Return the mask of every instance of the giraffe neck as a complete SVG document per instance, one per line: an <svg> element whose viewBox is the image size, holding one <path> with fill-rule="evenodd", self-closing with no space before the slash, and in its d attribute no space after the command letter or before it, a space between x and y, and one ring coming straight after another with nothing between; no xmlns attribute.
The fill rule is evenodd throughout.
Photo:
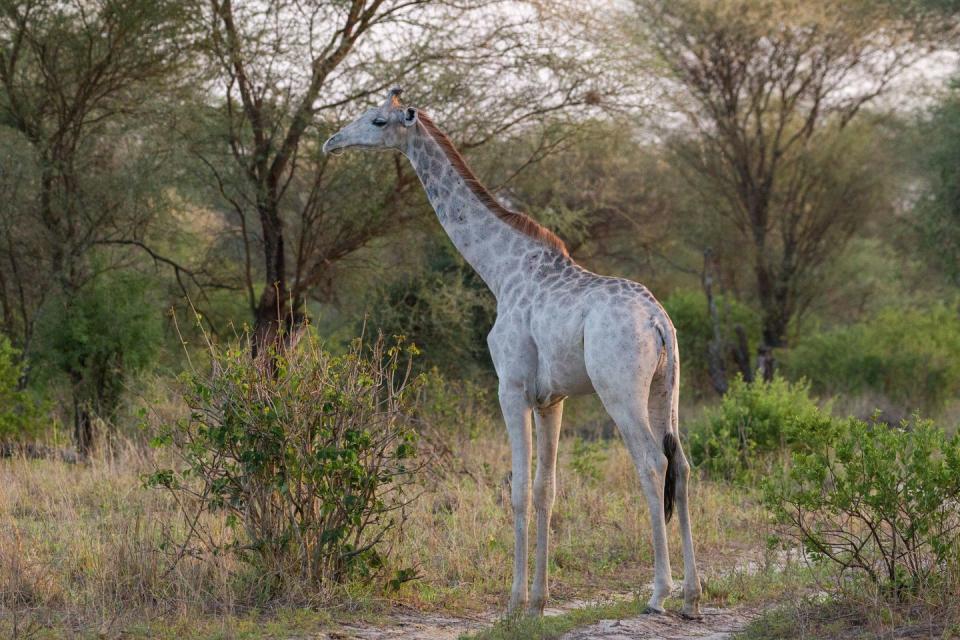
<svg viewBox="0 0 960 640"><path fill-rule="evenodd" d="M507 282L517 283L516 272L520 270L521 258L531 250L540 249L544 259L548 256L553 259L551 250L503 221L481 201L453 165L441 145L419 124L409 139L405 154L410 160L444 229L460 253L484 281L498 300Z"/></svg>

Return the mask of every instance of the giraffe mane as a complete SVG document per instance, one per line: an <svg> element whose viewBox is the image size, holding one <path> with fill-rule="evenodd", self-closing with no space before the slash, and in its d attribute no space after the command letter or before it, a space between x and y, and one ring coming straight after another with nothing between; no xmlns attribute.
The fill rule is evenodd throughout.
<svg viewBox="0 0 960 640"><path fill-rule="evenodd" d="M522 233L569 257L569 252L564 242L553 232L525 214L513 211L500 204L493 195L479 180L452 142L422 110L418 119L426 131L438 144L454 168L474 195L491 211L499 218Z"/></svg>

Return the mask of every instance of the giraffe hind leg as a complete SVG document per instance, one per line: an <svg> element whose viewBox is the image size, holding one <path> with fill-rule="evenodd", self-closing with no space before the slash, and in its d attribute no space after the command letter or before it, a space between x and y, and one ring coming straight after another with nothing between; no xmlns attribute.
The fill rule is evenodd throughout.
<svg viewBox="0 0 960 640"><path fill-rule="evenodd" d="M702 588L697 570L688 503L688 484L690 469L679 435L677 408L678 400L675 396L679 391L678 385L667 373L666 367L658 369L652 382L649 402L649 413L654 433L665 433L665 438L672 438L673 449L670 463L673 473L668 476L667 482L672 480L673 486L665 485L665 505L671 490L679 525L684 565L684 575L683 588L684 600L682 615L690 619L701 619L699 604L702 593ZM678 375L677 367L674 367L674 375Z"/></svg>
<svg viewBox="0 0 960 640"><path fill-rule="evenodd" d="M663 497L664 483L668 462L663 450L663 434L651 424L651 417L648 412L648 404L652 381L659 362L659 338L634 332L629 325L626 331L617 335L613 342L604 340L610 333L599 334L594 341L585 340L585 352L588 374L605 408L617 425L638 472L641 488L646 498L649 508L654 556L654 591L648 603L648 610L662 612L664 601L673 586L668 552ZM584 338L591 338L589 331Z"/></svg>

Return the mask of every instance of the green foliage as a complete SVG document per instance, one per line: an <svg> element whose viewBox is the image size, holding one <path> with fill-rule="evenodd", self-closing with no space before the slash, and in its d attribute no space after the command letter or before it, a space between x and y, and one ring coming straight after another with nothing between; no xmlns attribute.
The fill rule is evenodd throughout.
<svg viewBox="0 0 960 640"><path fill-rule="evenodd" d="M419 347L423 353L418 365L424 370L436 368L449 377L463 378L467 374L478 374L492 370L485 338L494 320L494 304L486 286L444 238L440 244L430 247L421 270L408 277L391 282L380 290L370 306L368 323L379 328L387 335L403 335Z"/></svg>
<svg viewBox="0 0 960 640"><path fill-rule="evenodd" d="M577 437L573 441L571 456L571 466L577 474L590 481L599 481L602 475L602 468L607 460L607 446L602 440L590 441Z"/></svg>
<svg viewBox="0 0 960 640"><path fill-rule="evenodd" d="M40 424L38 407L28 392L20 388L20 383L23 373L24 365L19 353L11 344L7 337L0 333L0 442L20 439L36 435Z"/></svg>
<svg viewBox="0 0 960 640"><path fill-rule="evenodd" d="M708 369L709 344L714 338L714 330L705 296L702 291L680 289L673 292L662 301L677 331L678 344L681 356L681 383L685 389L692 387L701 392L710 388ZM719 294L715 299L720 319L722 338L726 344L735 339L735 327L742 326L746 332L749 341L754 343L760 338L759 318L755 312L737 300ZM735 366L729 355L730 349L725 349L725 363L728 371L733 371Z"/></svg>
<svg viewBox="0 0 960 640"><path fill-rule="evenodd" d="M933 411L942 408L946 401L960 395L960 313L941 305L928 309L889 309L863 322L808 336L802 339L785 360L785 369L791 376L808 378L818 393L858 393L869 391L880 393L906 408Z"/></svg>
<svg viewBox="0 0 960 640"><path fill-rule="evenodd" d="M832 419L810 398L808 382L791 383L779 376L769 382L759 381L747 383L737 376L719 405L705 410L701 417L688 428L688 448L693 465L712 475L728 479L745 479L758 470L768 467L772 454L784 451L795 444L796 426L816 422L828 425Z"/></svg>
<svg viewBox="0 0 960 640"><path fill-rule="evenodd" d="M162 338L161 316L150 300L150 281L132 271L94 279L70 298L51 301L37 325L36 345L31 355L36 362L38 379L43 382L59 376L65 377L72 386L75 399L103 417L109 417L118 403L125 384L133 374L148 367L152 362Z"/></svg>
<svg viewBox="0 0 960 640"><path fill-rule="evenodd" d="M799 541L813 558L830 563L841 576L848 571L860 572L874 582L899 594L905 589L918 586L956 562L960 548L960 436L949 437L932 423L918 418L897 428L881 423L851 419L837 423L822 417L798 424L798 445L788 470L765 481L764 499L788 538Z"/></svg>
<svg viewBox="0 0 960 640"><path fill-rule="evenodd" d="M403 509L411 499L408 488L416 470L417 436L410 423L421 381L411 377L408 352L401 343L388 348L380 338L366 348L358 339L344 356L331 356L310 333L296 345L273 355L272 365L250 358L250 344L241 342L228 348L211 347L212 375L193 373L183 377L184 393L190 416L168 425L157 438L157 444L170 447L182 466L158 470L146 479L148 485L167 488L185 508L184 518L191 524L189 544L204 545L209 553L236 553L269 579L266 587L272 595L285 586L305 584L316 587L353 577L370 578L384 566L383 536L403 521ZM203 513L223 514L233 535L224 540L204 530Z"/></svg>
<svg viewBox="0 0 960 640"><path fill-rule="evenodd" d="M916 225L921 244L928 261L937 267L956 284L960 284L960 169L960 83L956 84L949 98L936 108L929 119L921 126L923 163L929 184L925 197L918 201L916 211Z"/></svg>
<svg viewBox="0 0 960 640"><path fill-rule="evenodd" d="M473 439L485 432L489 432L493 421L492 402L487 385L467 378L460 380L446 378L435 368L422 376L421 396L418 405L418 420L423 428L429 429L434 435L438 435L445 440L453 433L465 438Z"/></svg>

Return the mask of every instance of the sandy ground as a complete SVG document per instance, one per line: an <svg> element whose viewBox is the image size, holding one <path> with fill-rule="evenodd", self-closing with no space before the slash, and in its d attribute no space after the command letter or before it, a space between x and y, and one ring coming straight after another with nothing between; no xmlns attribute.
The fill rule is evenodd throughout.
<svg viewBox="0 0 960 640"><path fill-rule="evenodd" d="M738 607L727 609L702 607L703 619L698 621L683 620L676 611L660 615L645 615L619 620L606 620L570 631L562 640L684 640L689 639L712 640L724 640L744 630L762 611L756 608ZM390 627L366 625L342 625L338 630L310 637L309 640L455 640L464 634L478 631L495 623L503 612L493 611L470 617L463 617L412 611L391 615ZM544 616L559 615L572 610L595 604L635 598L635 593L604 593L597 598L586 600L573 600L552 605L545 610ZM747 559L735 564L737 571L755 572L761 569L761 562ZM781 553L774 563L782 566L792 554Z"/></svg>
<svg viewBox="0 0 960 640"><path fill-rule="evenodd" d="M718 609L703 607L703 621L689 621L672 612L662 615L643 616L621 620L605 620L593 625L577 629L563 636L563 640L585 640L589 639L612 640L644 640L648 639L681 640L697 638L703 640L723 640L744 629L756 617L757 613L739 609Z"/></svg>
<svg viewBox="0 0 960 640"><path fill-rule="evenodd" d="M661 615L646 615L620 620L606 620L572 631L564 636L562 640L644 640L649 639L678 640L692 639L711 640L723 640L744 629L756 617L757 612L744 609L720 609L704 607L702 621L689 621L672 612ZM395 615L390 627L377 627L362 625L343 625L338 630L312 637L311 640L455 640L462 634L477 631L494 623L498 615L493 613L471 617L460 617L414 613ZM565 605L548 609L544 615L555 615L590 604L586 601L574 601ZM633 597L623 593L624 598Z"/></svg>

